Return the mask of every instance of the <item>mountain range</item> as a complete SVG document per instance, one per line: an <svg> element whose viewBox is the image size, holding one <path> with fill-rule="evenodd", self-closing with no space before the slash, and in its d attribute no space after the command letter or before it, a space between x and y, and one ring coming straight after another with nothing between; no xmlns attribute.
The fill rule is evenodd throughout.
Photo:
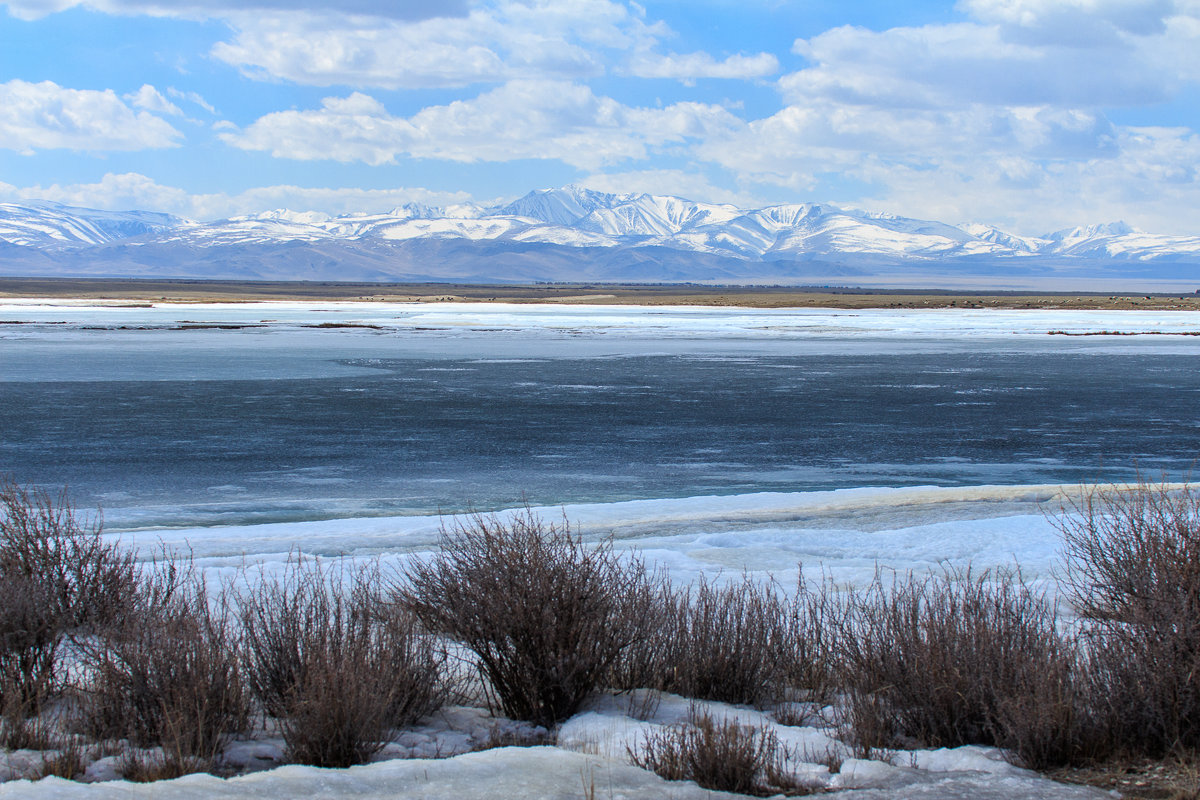
<svg viewBox="0 0 1200 800"><path fill-rule="evenodd" d="M0 275L50 277L124 277L257 280L514 282L668 282L881 285L1018 288L1109 288L1123 284L1172 289L1200 284L1200 236L1168 236L1142 232L1120 222L1073 228L1035 237L1018 236L984 224L955 225L818 204L783 204L753 209L647 194L615 194L571 186L532 192L513 202L490 206L467 204L435 208L410 203L385 213L336 216L279 210L209 222L197 222L150 211L113 212L71 207L47 201L0 204Z"/></svg>

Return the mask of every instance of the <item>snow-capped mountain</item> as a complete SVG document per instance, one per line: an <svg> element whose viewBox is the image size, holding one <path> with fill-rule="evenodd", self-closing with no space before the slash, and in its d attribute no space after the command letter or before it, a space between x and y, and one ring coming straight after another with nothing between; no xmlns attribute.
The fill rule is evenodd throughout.
<svg viewBox="0 0 1200 800"><path fill-rule="evenodd" d="M291 277L326 280L685 280L739 282L801 282L820 275L829 278L878 275L883 271L929 276L1037 275L1039 269L1086 278L1089 268L1111 278L1122 274L1150 276L1146 265L1162 265L1161 277L1184 280L1200 279L1200 236L1168 236L1145 233L1122 223L1086 226L1033 237L1016 236L985 224L956 225L816 204L785 204L753 209L646 194L614 194L572 186L532 192L513 202L489 207L466 204L439 209L411 203L383 213L335 216L282 209L210 222L195 222L152 212L105 212L40 201L0 205L0 241L16 246L0 249L0 273L15 275L36 265L39 275L55 264L62 275L76 274L86 262L88 274L188 277Z"/></svg>
<svg viewBox="0 0 1200 800"><path fill-rule="evenodd" d="M93 245L164 232L184 224L185 220L166 214L142 211L113 212L72 207L49 201L28 201L21 204L0 204L0 240L14 244L38 247L61 245Z"/></svg>

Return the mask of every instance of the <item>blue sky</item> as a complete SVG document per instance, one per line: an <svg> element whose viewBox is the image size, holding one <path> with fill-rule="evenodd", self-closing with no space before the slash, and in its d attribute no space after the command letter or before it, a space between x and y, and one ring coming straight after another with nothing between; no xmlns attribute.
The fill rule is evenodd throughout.
<svg viewBox="0 0 1200 800"><path fill-rule="evenodd" d="M956 223L980 220L1022 234L1119 219L1157 233L1196 233L1200 194L1200 0L961 0L957 3L747 0L391 0L18 0L0 3L0 201L42 198L99 208L145 208L206 220L279 208L337 213L384 210L411 200L435 205L514 198L532 189L575 183L617 192L650 192L748 206L811 200Z"/></svg>

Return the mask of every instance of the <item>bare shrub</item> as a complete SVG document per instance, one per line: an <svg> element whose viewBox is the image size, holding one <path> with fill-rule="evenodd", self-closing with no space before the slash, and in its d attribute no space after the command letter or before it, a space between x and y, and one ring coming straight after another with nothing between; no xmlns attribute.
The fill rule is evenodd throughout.
<svg viewBox="0 0 1200 800"><path fill-rule="evenodd" d="M693 711L688 722L647 734L640 749L629 748L627 752L634 765L654 772L666 780L690 780L707 789L758 796L808 793L788 772L785 765L786 755L773 731L740 724L734 719L715 720L710 714Z"/></svg>
<svg viewBox="0 0 1200 800"><path fill-rule="evenodd" d="M1056 606L1021 582L1016 572L1001 571L972 574L969 569L922 577L910 575L886 581L880 573L865 592L851 596L838 646L846 673L849 707L847 719L851 741L861 753L917 743L938 748L969 744L999 744L1003 713L1013 713L1012 700L1025 697L1037 681L1070 669L1070 649L1056 629Z"/></svg>
<svg viewBox="0 0 1200 800"><path fill-rule="evenodd" d="M7 731L22 727L26 718L37 713L45 699L61 687L60 651L67 635L87 633L116 619L128 605L135 590L136 576L133 554L102 538L100 522L80 519L64 493L56 497L41 490L22 487L6 479L0 481L0 708Z"/></svg>
<svg viewBox="0 0 1200 800"><path fill-rule="evenodd" d="M679 591L673 587L665 575L659 575L652 579L649 589L640 599L630 603L632 619L637 631L609 668L602 682L603 686L623 692L634 692L641 689L656 690L643 696L640 700L654 704L660 691L665 691L671 682L679 648L679 630L684 617L680 612Z"/></svg>
<svg viewBox="0 0 1200 800"><path fill-rule="evenodd" d="M439 550L430 560L409 564L398 594L428 627L462 643L474 655L504 714L549 728L573 714L585 698L603 684L622 652L647 633L639 623L639 610L647 608L653 590L641 563L624 560L613 549L611 541L586 546L565 521L562 526L547 524L530 511L508 517L475 515L442 531Z"/></svg>
<svg viewBox="0 0 1200 800"><path fill-rule="evenodd" d="M746 575L741 580L723 585L702 578L675 598L677 621L674 627L670 667L664 689L688 697L738 704L761 704L781 698L790 674L789 666L796 652L789 601L773 582L757 582Z"/></svg>
<svg viewBox="0 0 1200 800"><path fill-rule="evenodd" d="M85 520L78 515L64 492L56 497L42 490L25 488L7 481L0 483L0 574L36 577L47 581L50 611L68 630L103 625L119 616L128 605L136 589L136 572L134 554L103 538L101 519Z"/></svg>
<svg viewBox="0 0 1200 800"><path fill-rule="evenodd" d="M94 758L93 749L88 747L79 736L72 736L57 743L57 750L43 754L39 770L39 777L52 776L74 781L82 777L88 765Z"/></svg>
<svg viewBox="0 0 1200 800"><path fill-rule="evenodd" d="M247 729L249 708L235 649L236 629L224 599L210 600L204 581L166 569L161 575L144 579L135 607L84 652L90 673L88 725L93 734L103 738L127 738L139 746L162 746L164 762L190 771L213 762L231 736Z"/></svg>
<svg viewBox="0 0 1200 800"><path fill-rule="evenodd" d="M149 783L174 779L193 773L209 771L211 767L211 761L202 758L183 755L177 752L162 751L149 753L136 750L129 750L123 754L115 768L124 780L137 783Z"/></svg>
<svg viewBox="0 0 1200 800"><path fill-rule="evenodd" d="M1189 484L1179 487L1140 480L1135 486L1088 489L1060 520L1066 563L1064 583L1068 597L1083 619L1083 632L1089 647L1095 698L1104 701L1113 739L1123 746L1155 755L1200 746L1200 497Z"/></svg>
<svg viewBox="0 0 1200 800"><path fill-rule="evenodd" d="M411 615L383 601L377 568L348 572L342 566L329 571L319 563L292 562L280 580L264 580L241 599L240 611L244 632L243 655L251 688L268 713L280 720L289 760L326 767L344 767L364 762L385 745L390 730L416 721L443 704L446 690L442 670L446 656L433 637L423 631Z"/></svg>
<svg viewBox="0 0 1200 800"><path fill-rule="evenodd" d="M49 602L49 592L44 581L34 577L0 574L0 739L6 747L20 748L27 746L29 719L39 713L44 701L58 689L59 680L57 659L62 631L60 621L54 618Z"/></svg>
<svg viewBox="0 0 1200 800"><path fill-rule="evenodd" d="M795 595L789 598L773 580L758 581L745 574L740 580L723 583L703 578L682 590L673 588L665 579L655 582L649 603L637 615L646 633L619 658L609 682L614 689L653 688L694 698L760 706L788 698L818 703L828 700L834 689L834 642L833 587L826 582L810 585L801 578Z"/></svg>
<svg viewBox="0 0 1200 800"><path fill-rule="evenodd" d="M831 701L838 689L840 680L836 663L838 648L837 638L841 630L840 615L846 607L839 600L839 593L831 578L825 577L815 582L806 581L801 569L796 593L791 602L789 616L788 652L783 660L784 668L784 681L790 690L797 692L800 699L819 706Z"/></svg>

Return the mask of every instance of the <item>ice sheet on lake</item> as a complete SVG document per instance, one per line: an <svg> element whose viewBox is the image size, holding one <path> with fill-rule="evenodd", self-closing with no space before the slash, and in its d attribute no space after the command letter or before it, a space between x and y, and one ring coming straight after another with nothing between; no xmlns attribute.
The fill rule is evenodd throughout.
<svg viewBox="0 0 1200 800"><path fill-rule="evenodd" d="M716 358L795 354L800 346L805 354L942 352L982 346L1080 353L1200 353L1200 336L1048 336L1049 331L1190 333L1200 329L1196 314L1172 311L865 310L537 305L474 303L303 303L169 304L132 307L10 300L0 303L0 381L200 380L326 377L368 374L370 358L469 358L503 361L556 358L591 359L654 355L700 355Z"/></svg>
<svg viewBox="0 0 1200 800"><path fill-rule="evenodd" d="M0 320L33 323L65 323L70 326L165 326L187 324L263 325L270 329L323 324L374 326L398 330L446 328L453 331L648 332L668 336L749 336L767 338L798 336L849 336L998 337L1045 334L1052 330L1076 333L1108 331L1176 333L1194 331L1198 327L1195 314L1173 311L1150 311L955 309L768 309L728 307L476 303L274 302L122 305L10 299L0 303ZM338 333L370 333L370 329L343 328Z"/></svg>

